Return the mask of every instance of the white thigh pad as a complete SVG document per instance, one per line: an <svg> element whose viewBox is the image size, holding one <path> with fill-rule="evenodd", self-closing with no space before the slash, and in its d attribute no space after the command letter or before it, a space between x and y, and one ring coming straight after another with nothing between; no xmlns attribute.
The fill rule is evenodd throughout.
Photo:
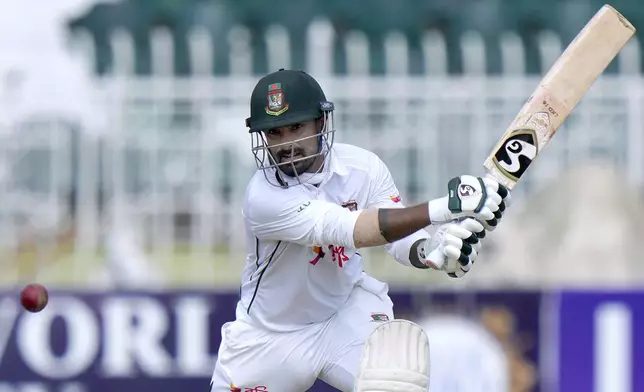
<svg viewBox="0 0 644 392"><path fill-rule="evenodd" d="M372 333L365 344L356 381L355 392L426 392L429 388L429 340L423 329L415 323L405 320L392 320L384 323L376 328Z"/></svg>

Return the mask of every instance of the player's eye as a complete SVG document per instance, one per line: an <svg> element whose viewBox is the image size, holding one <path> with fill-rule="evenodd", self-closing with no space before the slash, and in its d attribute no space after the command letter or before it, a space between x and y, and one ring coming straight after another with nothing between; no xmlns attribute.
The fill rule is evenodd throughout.
<svg viewBox="0 0 644 392"><path fill-rule="evenodd" d="M293 125L292 126L291 130L294 132L301 129L302 128L302 124L298 123Z"/></svg>
<svg viewBox="0 0 644 392"><path fill-rule="evenodd" d="M278 129L270 129L266 131L265 132L267 136L269 136L274 137L279 135L280 133Z"/></svg>

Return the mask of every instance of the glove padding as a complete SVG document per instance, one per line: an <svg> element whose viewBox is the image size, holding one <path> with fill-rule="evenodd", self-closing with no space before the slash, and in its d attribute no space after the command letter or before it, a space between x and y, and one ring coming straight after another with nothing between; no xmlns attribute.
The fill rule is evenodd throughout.
<svg viewBox="0 0 644 392"><path fill-rule="evenodd" d="M448 184L448 196L430 201L429 206L429 212L432 223L443 223L470 217L475 218L482 223L486 230L491 231L495 229L511 199L509 190L492 178L486 177L476 177L468 175L464 175L450 180Z"/></svg>
<svg viewBox="0 0 644 392"><path fill-rule="evenodd" d="M425 248L431 250L424 260L425 264L434 269L443 270L451 277L461 277L467 273L476 259L481 246L481 240L485 235L485 230L483 224L472 218L468 218L462 221L440 225L435 234L426 241Z"/></svg>

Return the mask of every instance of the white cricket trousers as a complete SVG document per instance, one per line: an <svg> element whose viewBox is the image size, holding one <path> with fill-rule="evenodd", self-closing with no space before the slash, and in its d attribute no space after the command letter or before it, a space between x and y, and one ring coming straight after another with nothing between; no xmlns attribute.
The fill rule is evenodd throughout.
<svg viewBox="0 0 644 392"><path fill-rule="evenodd" d="M385 314L389 320L393 320L393 303L386 293L378 295L357 285L342 309L327 321L292 332L270 332L257 328L246 322L238 320L224 324L222 328L222 340L212 380L211 392L306 392L318 378L343 392L352 392L364 344L372 330L384 320L377 314Z"/></svg>

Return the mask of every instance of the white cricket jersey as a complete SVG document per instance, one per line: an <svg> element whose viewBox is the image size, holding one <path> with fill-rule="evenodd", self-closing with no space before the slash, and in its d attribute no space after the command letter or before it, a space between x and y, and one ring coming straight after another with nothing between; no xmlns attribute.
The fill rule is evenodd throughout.
<svg viewBox="0 0 644 392"><path fill-rule="evenodd" d="M259 171L253 176L247 188L243 210L246 230L247 254L241 285L241 297L237 310L237 316L263 328L276 331L289 331L327 320L343 306L355 285L363 285L376 292L386 293L387 285L363 273L363 258L354 248L353 229L360 210L372 207L401 207L399 193L385 164L373 153L355 146L336 143L327 158L322 182L317 187L310 184L301 184L284 189L268 183L263 172ZM275 175L272 168L266 175Z"/></svg>

